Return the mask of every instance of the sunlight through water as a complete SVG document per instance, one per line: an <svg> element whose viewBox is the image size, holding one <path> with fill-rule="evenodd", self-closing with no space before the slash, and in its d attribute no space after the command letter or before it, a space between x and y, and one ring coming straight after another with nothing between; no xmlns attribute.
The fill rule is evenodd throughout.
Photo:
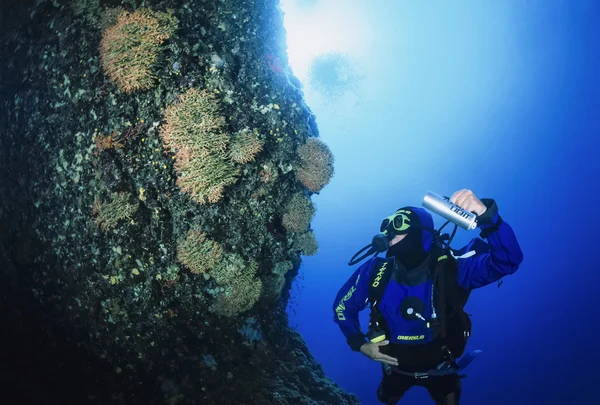
<svg viewBox="0 0 600 405"><path fill-rule="evenodd" d="M318 56L330 54L342 54L355 61L365 54L371 39L368 28L360 11L360 2L354 1L331 0L321 1L281 0L280 6L284 14L284 24L286 31L289 63L296 77L306 84L308 79L311 66Z"/></svg>

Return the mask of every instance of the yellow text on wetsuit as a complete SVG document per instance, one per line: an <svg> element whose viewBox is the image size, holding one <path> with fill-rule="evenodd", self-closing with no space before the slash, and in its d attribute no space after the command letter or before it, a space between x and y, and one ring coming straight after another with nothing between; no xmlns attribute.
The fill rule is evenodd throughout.
<svg viewBox="0 0 600 405"><path fill-rule="evenodd" d="M352 294L356 291L356 287L352 286L350 290L348 292L340 301L336 309L338 320L342 320L340 321L346 320L345 316L343 312L346 308L345 305L345 301L346 301L351 298Z"/></svg>
<svg viewBox="0 0 600 405"><path fill-rule="evenodd" d="M404 336L400 335L396 338L399 340L411 341L418 340L422 340L426 337L424 335L408 336Z"/></svg>

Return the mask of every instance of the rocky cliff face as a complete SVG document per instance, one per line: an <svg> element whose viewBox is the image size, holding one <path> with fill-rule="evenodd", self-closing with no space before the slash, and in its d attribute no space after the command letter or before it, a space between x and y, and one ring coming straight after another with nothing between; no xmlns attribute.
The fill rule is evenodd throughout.
<svg viewBox="0 0 600 405"><path fill-rule="evenodd" d="M2 380L12 387L3 396L26 403L203 404L359 404L357 397L346 394L328 380L299 335L289 328L286 313L290 289L303 255L316 254L319 245L309 227L315 209L309 197L326 186L333 174L333 155L319 138L314 118L303 100L300 86L287 67L282 15L275 0L235 1L38 0L29 2L3 1L0 78L0 275L2 338Z"/></svg>

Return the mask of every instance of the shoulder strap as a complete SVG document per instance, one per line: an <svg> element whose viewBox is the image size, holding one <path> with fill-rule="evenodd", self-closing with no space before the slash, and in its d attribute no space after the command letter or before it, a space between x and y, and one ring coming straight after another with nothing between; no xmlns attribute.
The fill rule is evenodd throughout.
<svg viewBox="0 0 600 405"><path fill-rule="evenodd" d="M369 284L369 289L368 300L373 307L380 302L382 298L391 276L393 268L393 258L388 258L386 259L377 257L371 269Z"/></svg>
<svg viewBox="0 0 600 405"><path fill-rule="evenodd" d="M457 261L453 256L450 251L442 251L435 261L437 265L435 270L434 281L435 285L439 316L440 336L447 346L445 346L449 351L451 357L462 355L466 341L470 332L470 321L464 312L464 308L469 296L469 291L465 289L458 284L458 266ZM450 318L454 319L452 325L448 323ZM464 320L459 325L454 323L459 320Z"/></svg>
<svg viewBox="0 0 600 405"><path fill-rule="evenodd" d="M386 259L377 257L371 268L369 281L368 300L370 307L370 312L369 331L367 336L370 341L375 342L383 340L388 332L386 323L381 314L378 305L382 298L391 276L393 269L393 258Z"/></svg>
<svg viewBox="0 0 600 405"><path fill-rule="evenodd" d="M450 307L450 311L461 309L465 306L470 294L468 290L462 287L458 283L458 264L457 259L453 257L451 253L448 252L442 256L440 256L439 261L440 266L444 268L445 277L442 285L446 295L446 302Z"/></svg>
<svg viewBox="0 0 600 405"><path fill-rule="evenodd" d="M440 331L442 340L446 339L447 333L447 292L448 288L447 280L452 279L452 275L448 274L447 273L449 267L447 264L448 256L442 252L442 254L436 255L432 255L431 263L434 280L434 290L436 291L437 305L439 319Z"/></svg>

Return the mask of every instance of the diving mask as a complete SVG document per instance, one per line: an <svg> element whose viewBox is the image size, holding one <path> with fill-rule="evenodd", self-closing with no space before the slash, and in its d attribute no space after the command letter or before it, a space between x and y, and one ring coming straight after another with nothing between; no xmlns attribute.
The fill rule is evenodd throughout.
<svg viewBox="0 0 600 405"><path fill-rule="evenodd" d="M385 218L382 222L380 228L380 232L386 235L390 236L407 234L409 232L411 225L411 217L410 219L411 211L404 209L399 209L393 214Z"/></svg>
<svg viewBox="0 0 600 405"><path fill-rule="evenodd" d="M420 228L417 224L412 224L412 211L402 208L397 210L394 214L384 218L380 226L380 234L374 236L371 245L376 252L384 252L389 248L389 244L396 235L403 235L408 234L412 227L410 226Z"/></svg>

